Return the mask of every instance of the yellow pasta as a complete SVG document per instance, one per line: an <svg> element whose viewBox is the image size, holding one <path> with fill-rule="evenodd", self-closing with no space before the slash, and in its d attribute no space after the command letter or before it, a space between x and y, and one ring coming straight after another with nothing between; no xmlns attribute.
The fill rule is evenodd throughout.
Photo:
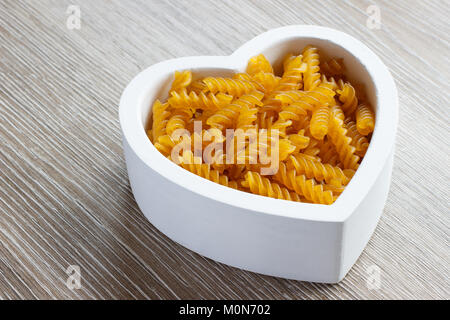
<svg viewBox="0 0 450 320"><path fill-rule="evenodd" d="M185 90L181 90L180 92L171 92L172 96L168 99L168 103L174 108L188 108L218 110L231 102L233 98L233 96L228 95L221 93L216 94L210 93L207 96L203 91L198 94L193 91L189 93Z"/></svg>
<svg viewBox="0 0 450 320"><path fill-rule="evenodd" d="M187 170L204 178L220 184L226 186L236 189L238 188L237 182L233 181L229 181L228 176L220 174L217 170L211 169L210 165L204 163L200 164L195 164L194 157L193 153L189 151L185 151L182 156L179 160L182 167Z"/></svg>
<svg viewBox="0 0 450 320"><path fill-rule="evenodd" d="M188 92L194 92L198 94L207 90L207 87L205 83L201 80L194 80L196 81L192 81L190 85L186 88Z"/></svg>
<svg viewBox="0 0 450 320"><path fill-rule="evenodd" d="M326 184L322 182L322 185L325 191L332 191L334 195L339 195L345 190L345 186L341 184L342 183L338 180L334 179L328 184Z"/></svg>
<svg viewBox="0 0 450 320"><path fill-rule="evenodd" d="M250 129L256 129L256 124L258 109L254 106L250 106L246 105L248 106L243 107L240 112L236 122L236 127L237 129L241 129L246 131Z"/></svg>
<svg viewBox="0 0 450 320"><path fill-rule="evenodd" d="M331 111L330 122L329 135L330 139L334 145L341 161L346 169L351 169L356 170L358 167L359 157L353 153L355 153L355 147L351 146L351 139L346 135L347 131L344 126L343 119L343 113L340 107L334 106Z"/></svg>
<svg viewBox="0 0 450 320"><path fill-rule="evenodd" d="M303 62L302 59L303 57L301 55L297 56L290 55L285 58L283 65L284 65L284 72L280 81L279 85L276 89L277 91L294 90L301 89L303 85L302 81L303 77L303 73L305 73L307 69L307 63Z"/></svg>
<svg viewBox="0 0 450 320"><path fill-rule="evenodd" d="M285 137L287 133L287 128L291 126L292 125L292 121L290 120L284 120L280 118L276 122L272 124L271 129L274 130L278 130L280 135L280 136Z"/></svg>
<svg viewBox="0 0 450 320"><path fill-rule="evenodd" d="M351 117L347 117L344 122L346 127L348 131L347 132L348 136L352 139L351 141L351 145L355 147L355 154L361 157L363 157L368 149L369 143L368 139L364 136L359 133L356 127L356 123L353 121Z"/></svg>
<svg viewBox="0 0 450 320"><path fill-rule="evenodd" d="M174 80L171 87L170 91L179 91L187 87L191 84L192 80L192 75L191 71L187 70L180 72L179 71L175 71Z"/></svg>
<svg viewBox="0 0 450 320"><path fill-rule="evenodd" d="M285 105L281 107L281 111L279 113L279 118L275 124L282 127L284 133L285 128L282 126L287 123L291 124L292 121L299 120L301 116L306 115L308 111L313 111L314 122L318 126L314 125L314 134L321 135L321 140L326 133L328 125L328 120L323 119L327 114L326 105L330 103L334 103L334 91L326 84L321 84L315 89L308 92L302 91L289 91L280 93L275 97L278 99Z"/></svg>
<svg viewBox="0 0 450 320"><path fill-rule="evenodd" d="M296 106L304 109L308 111L313 111L317 106L321 106L325 104L333 105L335 102L334 98L335 93L332 88L332 85L324 83L315 88L310 91L304 91L298 90L282 92L275 96L276 99L280 100L282 105L286 107L291 107Z"/></svg>
<svg viewBox="0 0 450 320"><path fill-rule="evenodd" d="M317 157L320 152L320 147L319 149L320 141L317 140L313 138L309 137L310 138L310 142L308 146L303 150L303 154L317 158Z"/></svg>
<svg viewBox="0 0 450 320"><path fill-rule="evenodd" d="M168 120L166 124L166 134L170 136L177 130L181 129L185 129L189 121L192 116L192 112L189 110L180 109L176 109Z"/></svg>
<svg viewBox="0 0 450 320"><path fill-rule="evenodd" d="M357 97L356 96L356 92L353 86L349 83L343 83L345 84L341 84L342 88L342 89L336 91L339 95L339 100L343 103L342 108L344 112L346 115L350 115L356 110L358 103Z"/></svg>
<svg viewBox="0 0 450 320"><path fill-rule="evenodd" d="M304 60L307 64L307 69L305 73L304 80L304 90L308 91L313 89L320 84L320 72L319 74L320 66L319 68L320 61L318 51L318 49L312 46L307 46L302 53Z"/></svg>
<svg viewBox="0 0 450 320"><path fill-rule="evenodd" d="M318 181L325 181L330 184L333 180L338 180L343 184L347 184L350 180L344 173L340 168L333 166L329 164L324 164L312 157L303 154L299 154L295 156L290 156L290 160L292 164L295 168L297 172L301 174L305 174L309 179L314 178Z"/></svg>
<svg viewBox="0 0 450 320"><path fill-rule="evenodd" d="M281 139L280 138L278 147L279 149L279 161L283 161L287 159L296 149L296 147L289 139L283 138L285 139Z"/></svg>
<svg viewBox="0 0 450 320"><path fill-rule="evenodd" d="M304 116L300 116L298 120L294 121L293 122L292 128L293 132L304 129L305 130L309 127L309 123L311 118L308 114Z"/></svg>
<svg viewBox="0 0 450 320"><path fill-rule="evenodd" d="M206 85L209 91L214 94L218 92L225 93L238 97L256 90L256 88L252 81L243 80L227 78L215 77L208 77L202 80Z"/></svg>
<svg viewBox="0 0 450 320"><path fill-rule="evenodd" d="M256 164L258 159L261 160L261 158L266 159L271 156L271 154L274 150L278 150L277 157L276 161L285 161L291 154L295 152L296 147L290 140L285 138L280 139L276 139L269 135L267 140L256 139L250 143L246 141L241 147L237 146L238 151L237 158L246 163L251 163ZM258 155L253 153L258 150Z"/></svg>
<svg viewBox="0 0 450 320"><path fill-rule="evenodd" d="M328 78L324 75L322 75L321 79L321 83L326 85L334 91L336 91L338 87L338 85L334 77L328 77Z"/></svg>
<svg viewBox="0 0 450 320"><path fill-rule="evenodd" d="M319 107L318 107L313 111L310 125L310 129L311 135L315 138L319 140L322 140L328 132L328 127L330 115L330 110L328 106L329 105L323 105Z"/></svg>
<svg viewBox="0 0 450 320"><path fill-rule="evenodd" d="M264 86L260 81L256 80L258 77L263 77L272 75L269 73L259 72L259 73L255 75L251 75L247 73L237 73L232 76L232 79L246 82L250 83L254 86L255 90L260 91L265 93L266 92L266 88ZM275 78L274 74L273 77Z"/></svg>
<svg viewBox="0 0 450 320"><path fill-rule="evenodd" d="M146 134L160 153L190 172L216 183L242 191L277 199L330 205L341 195L357 170L368 148L375 125L375 113L368 102L362 85L347 81L343 59L337 57L321 62L318 47L308 46L302 49L300 55L289 54L276 65L282 64L282 70L275 73L271 63L261 54L251 58L245 71L233 74L226 78L209 76L202 78L188 70L176 71L167 102L155 101L152 108L152 117Z"/></svg>
<svg viewBox="0 0 450 320"><path fill-rule="evenodd" d="M230 128L234 128L234 124L239 115L242 108L248 107L252 107L256 105L260 105L263 93L255 91L237 99L233 102L224 107L217 112L213 115L207 120L207 124L212 127L221 129Z"/></svg>
<svg viewBox="0 0 450 320"><path fill-rule="evenodd" d="M262 101L263 105L260 110L262 114L264 112L270 113L271 117L277 115L280 110L282 105L280 100L276 99L276 97L279 92L277 91L273 91L273 92L265 96Z"/></svg>
<svg viewBox="0 0 450 320"><path fill-rule="evenodd" d="M152 108L153 123L152 127L153 141L157 141L158 137L166 133L166 126L170 112L167 111L169 104L167 103L162 104L159 100L156 100Z"/></svg>
<svg viewBox="0 0 450 320"><path fill-rule="evenodd" d="M372 132L373 132L375 124L375 118L374 114L369 105L362 103L357 107L356 114L356 121L357 129L359 133L365 136Z"/></svg>
<svg viewBox="0 0 450 320"><path fill-rule="evenodd" d="M280 168L278 172L273 178L278 181L284 185L289 189L295 191L297 194L302 195L308 200L315 202L313 203L328 204L332 204L334 201L334 197L332 191L325 191L322 185L317 183L312 179L307 179L305 175L297 174L295 169L288 170L285 163L281 163Z"/></svg>
<svg viewBox="0 0 450 320"><path fill-rule="evenodd" d="M250 57L246 71L249 75L254 75L260 72L269 73L273 73L273 69L270 63L263 54L260 54L251 58Z"/></svg>
<svg viewBox="0 0 450 320"><path fill-rule="evenodd" d="M274 198L287 200L300 201L300 198L298 194L289 191L287 188L283 187L276 183L271 181L267 178L263 177L257 172L248 171L245 176L245 181L241 183L245 187L250 189L252 193Z"/></svg>
<svg viewBox="0 0 450 320"><path fill-rule="evenodd" d="M296 148L294 152L298 153L299 151L308 147L311 139L307 136L305 135L305 131L306 130L302 129L297 132L297 133L288 135L288 138L291 142Z"/></svg>
<svg viewBox="0 0 450 320"><path fill-rule="evenodd" d="M319 148L318 156L321 160L322 163L326 163L335 166L339 163L339 156L337 153L336 149L331 141L327 140L322 143Z"/></svg>
<svg viewBox="0 0 450 320"><path fill-rule="evenodd" d="M269 94L270 93L274 90L279 88L280 81L282 80L281 78L276 76L272 73L259 72L252 77L253 82L259 84L258 89L262 89L262 90L265 94Z"/></svg>

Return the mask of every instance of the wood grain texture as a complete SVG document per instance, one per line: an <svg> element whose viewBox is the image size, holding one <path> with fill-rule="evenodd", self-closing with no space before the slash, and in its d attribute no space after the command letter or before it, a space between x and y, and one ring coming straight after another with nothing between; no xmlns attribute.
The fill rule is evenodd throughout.
<svg viewBox="0 0 450 320"><path fill-rule="evenodd" d="M448 18L450 11L448 1L375 1L381 12L381 30L372 30L366 27L368 1L205 1L201 0L131 1L95 1L79 0L29 1L1 0L0 8L0 298L95 299L240 298L261 299L355 299L450 298L449 267L449 92L450 59ZM285 280L239 270L204 258L169 240L149 223L138 209L131 193L122 152L118 115L118 102L124 87L140 70L161 60L188 55L227 55L251 38L271 28L291 24L312 24L328 26L348 33L361 40L379 55L390 69L398 85L400 104L400 119L391 191L381 220L365 251L345 279L335 286ZM81 8L81 30L68 30L66 8L73 3ZM66 285L68 265L80 265L82 278L81 289L71 290ZM367 267L377 265L381 270L381 287L377 290L369 290Z"/></svg>

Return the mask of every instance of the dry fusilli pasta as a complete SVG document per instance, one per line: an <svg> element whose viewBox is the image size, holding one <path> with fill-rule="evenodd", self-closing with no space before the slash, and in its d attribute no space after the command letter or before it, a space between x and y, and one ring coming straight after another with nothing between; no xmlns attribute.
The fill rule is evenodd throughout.
<svg viewBox="0 0 450 320"><path fill-rule="evenodd" d="M366 137L369 133L373 132L375 125L375 118L374 114L369 105L362 103L357 107L356 114L356 123L358 132Z"/></svg>
<svg viewBox="0 0 450 320"><path fill-rule="evenodd" d="M250 58L245 72L236 73L229 77L208 77L200 78L189 70L176 71L167 102L155 101L152 108L152 118L146 132L156 148L167 158L175 162L185 169L201 177L235 189L277 199L324 204L332 204L342 193L355 173L368 148L375 125L375 115L367 100L362 85L355 85L347 80L343 60L336 57L321 63L318 48L308 45L297 55L290 54L277 64L284 68L278 74L263 54Z"/></svg>
<svg viewBox="0 0 450 320"><path fill-rule="evenodd" d="M307 69L305 73L304 80L304 90L308 91L313 89L320 84L320 72L319 74L320 66L319 68L320 60L318 52L318 49L312 46L307 46L302 53L304 60L307 64Z"/></svg>

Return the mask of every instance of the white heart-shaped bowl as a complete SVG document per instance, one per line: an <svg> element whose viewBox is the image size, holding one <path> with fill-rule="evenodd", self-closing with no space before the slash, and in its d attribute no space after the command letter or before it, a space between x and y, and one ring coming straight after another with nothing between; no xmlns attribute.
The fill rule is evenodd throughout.
<svg viewBox="0 0 450 320"><path fill-rule="evenodd" d="M124 152L131 186L138 205L150 222L171 239L200 254L228 265L268 275L307 281L334 283L340 281L356 261L373 233L383 209L387 196L391 178L394 142L398 118L398 100L396 86L386 66L370 49L354 38L344 33L328 28L313 26L289 26L268 31L247 42L230 56L202 56L178 58L157 63L138 74L124 90L120 103L120 123L122 128ZM250 57L262 53L273 63L275 69L280 68L282 58L289 52L297 53L308 44L318 46L322 58L343 57L347 70L346 74L350 80L364 84L369 102L375 107L376 125L368 151L352 180L334 204L330 205L308 204L269 198L235 190L206 180L189 172L173 163L160 154L147 137L145 129L151 113L151 107L154 100L167 98L174 71L190 69L198 76L215 75L227 75L244 71Z"/></svg>

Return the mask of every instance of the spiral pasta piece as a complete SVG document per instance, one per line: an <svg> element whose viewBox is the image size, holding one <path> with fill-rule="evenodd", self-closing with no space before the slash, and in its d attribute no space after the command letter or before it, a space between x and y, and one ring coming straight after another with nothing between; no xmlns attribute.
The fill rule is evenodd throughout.
<svg viewBox="0 0 450 320"><path fill-rule="evenodd" d="M366 136L360 134L357 129L356 127L356 123L349 117L345 119L344 124L348 131L347 130L347 135L352 139L351 141L351 145L355 147L355 154L361 157L363 157L365 154L368 148L369 144L369 142Z"/></svg>
<svg viewBox="0 0 450 320"><path fill-rule="evenodd" d="M307 64L302 61L302 55L297 56L289 55L284 61L284 72L280 81L279 85L276 89L277 91L296 90L303 88L303 73L305 73L307 69Z"/></svg>
<svg viewBox="0 0 450 320"><path fill-rule="evenodd" d="M252 77L252 81L253 80L261 86L257 88L262 90L266 94L270 93L274 90L279 87L280 81L281 79L272 73L259 72Z"/></svg>
<svg viewBox="0 0 450 320"><path fill-rule="evenodd" d="M243 108L252 108L258 105L262 105L261 100L263 98L264 94L258 91L255 91L251 93L243 96L236 100L232 103L216 112L215 114L208 118L207 123L209 125L212 127L222 129L232 127L239 116L240 113Z"/></svg>
<svg viewBox="0 0 450 320"><path fill-rule="evenodd" d="M349 83L345 83L342 85L342 89L336 91L339 95L339 100L343 103L342 108L342 109L346 115L351 115L356 109L358 104L358 100L356 96L356 92L353 86Z"/></svg>
<svg viewBox="0 0 450 320"><path fill-rule="evenodd" d="M276 183L271 181L267 178L263 177L257 172L248 171L245 176L245 181L242 182L242 185L247 188L249 188L252 193L273 198L278 199L291 200L296 201L300 201L299 197L290 192L287 188L283 187Z"/></svg>
<svg viewBox="0 0 450 320"><path fill-rule="evenodd" d="M301 115L302 116L306 115L308 111L313 111L314 123L313 131L316 138L323 139L323 137L327 132L328 120L324 120L327 116L328 111L326 106L329 104L334 104L334 94L335 94L330 85L323 83L316 88L308 92L296 90L297 91L292 91L282 92L276 95L276 99L279 99L284 105L279 113L279 118L277 122L284 123L290 120L295 121L299 120Z"/></svg>
<svg viewBox="0 0 450 320"><path fill-rule="evenodd" d="M283 106L279 112L278 116L278 120L274 123L272 127L278 129L283 137L286 135L286 129L293 124L293 121L297 121L301 119L301 116L305 116L308 111L312 111L315 105L311 104L317 101L299 91L287 91L280 93L275 97L280 101L288 101L292 102Z"/></svg>
<svg viewBox="0 0 450 320"><path fill-rule="evenodd" d="M201 92L206 92L208 89L205 83L201 80L194 80L196 81L192 81L190 85L186 88L188 92L194 92L197 94L199 94Z"/></svg>
<svg viewBox="0 0 450 320"><path fill-rule="evenodd" d="M278 143L279 155L279 161L283 161L287 159L296 149L296 147L289 139L283 138L285 139L280 139Z"/></svg>
<svg viewBox="0 0 450 320"><path fill-rule="evenodd" d="M152 108L152 112L153 122L152 126L153 142L157 141L158 137L166 134L166 127L168 119L169 115L170 117L170 112L167 110L169 106L168 102L163 104L158 100L156 100L153 105Z"/></svg>
<svg viewBox="0 0 450 320"><path fill-rule="evenodd" d="M266 92L266 90L263 84L257 80L256 74L252 76L247 73L237 73L233 75L232 79L235 80L240 80L248 82L253 84L257 91ZM262 74L266 75L270 75L272 74L268 73L259 72L257 75L262 78L263 77ZM274 74L273 77L275 78Z"/></svg>
<svg viewBox="0 0 450 320"><path fill-rule="evenodd" d="M325 83L321 83L318 87L312 90L307 92L298 90L291 91L281 92L274 97L279 100L287 109L287 106L292 107L297 106L305 110L312 111L316 108L314 107L325 105L323 104L334 105L334 97L335 93L333 89L332 84Z"/></svg>
<svg viewBox="0 0 450 320"><path fill-rule="evenodd" d="M339 120L344 121L345 119L345 115L341 107L337 105L331 107L330 113L331 112L333 116Z"/></svg>
<svg viewBox="0 0 450 320"><path fill-rule="evenodd" d="M195 163L196 161L194 161L195 157L191 151L185 151L179 160L180 166L189 171L201 177L209 180L216 183L236 189L238 188L237 181L230 181L227 176L219 173L219 171L212 169L209 164L201 163ZM201 159L197 160L201 162Z"/></svg>
<svg viewBox="0 0 450 320"><path fill-rule="evenodd" d="M179 142L174 140L168 135L163 135L158 137L157 141L155 141L154 145L156 149L164 155L168 157L171 153L172 148Z"/></svg>
<svg viewBox="0 0 450 320"><path fill-rule="evenodd" d="M179 92L171 91L171 96L168 100L168 103L174 108L184 108L210 110L218 110L231 102L233 98L232 96L221 93L216 94L210 93L207 96L203 91L198 94L193 91L191 91L188 95L187 90L183 89Z"/></svg>
<svg viewBox="0 0 450 320"><path fill-rule="evenodd" d="M318 49L312 46L308 46L302 51L303 58L307 65L307 69L304 75L304 90L307 91L311 90L317 87L320 83L320 76L319 69L320 71L319 63L320 65L320 60L318 52Z"/></svg>
<svg viewBox="0 0 450 320"><path fill-rule="evenodd" d="M308 200L315 202L313 203L328 204L332 204L335 199L331 191L324 191L322 184L316 184L313 179L307 179L305 175L297 174L295 169L288 170L286 164L282 162L279 169L277 173L274 177L275 180L281 183L289 189L295 191L297 194L302 195Z"/></svg>
<svg viewBox="0 0 450 320"><path fill-rule="evenodd" d="M297 103L293 103L283 106L282 107L279 113L279 119L282 121L292 120L296 120L296 121L300 120L300 117L306 115L308 111L313 109L313 106L307 102L302 100L298 100Z"/></svg>
<svg viewBox="0 0 450 320"><path fill-rule="evenodd" d="M321 83L314 89L310 90L307 94L308 96L313 97L317 100L319 104L326 104L330 105L330 106L335 104L335 100L334 99L335 93L333 83L323 82L325 83Z"/></svg>
<svg viewBox="0 0 450 320"><path fill-rule="evenodd" d="M179 91L186 88L187 87L191 84L192 80L192 75L191 71L187 70L181 72L179 71L175 71L174 78L170 91Z"/></svg>
<svg viewBox="0 0 450 320"><path fill-rule="evenodd" d="M330 191L334 194L332 195L340 195L345 189L345 185L342 185L340 181L335 179L333 179L329 184L321 183L325 191Z"/></svg>
<svg viewBox="0 0 450 320"><path fill-rule="evenodd" d="M288 158L298 174L305 174L307 178L311 179L312 177L318 181L325 181L326 183L330 183L334 180L338 180L345 185L350 181L349 177L344 173L342 169L333 166L329 164L324 164L312 157L303 154L299 154L295 155L292 155Z"/></svg>
<svg viewBox="0 0 450 320"><path fill-rule="evenodd" d="M311 111L314 109L314 104L315 106L318 102L317 100L307 95L306 92L299 90L293 90L291 91L277 92L277 93L274 98L280 102L284 106L299 102L303 102L306 104L303 106L301 106L305 109Z"/></svg>
<svg viewBox="0 0 450 320"><path fill-rule="evenodd" d="M208 77L202 80L207 86L209 91L214 94L218 92L229 94L233 96L238 97L256 90L256 88L252 81L241 80L228 78L216 77Z"/></svg>
<svg viewBox="0 0 450 320"><path fill-rule="evenodd" d="M179 129L184 129L188 120L185 115L181 114L178 114L174 115L169 119L167 123L166 130L167 133L170 137L173 133L173 132Z"/></svg>
<svg viewBox="0 0 450 320"><path fill-rule="evenodd" d="M174 146L181 143L188 145L184 147L195 151L196 150L203 151L211 142L220 143L224 142L225 138L220 130L213 128L205 130L204 129L200 132L195 131L190 133L186 132L179 137L175 137L167 134L160 136L154 144L157 149L166 156L170 155L171 152ZM197 140L199 143L195 144Z"/></svg>
<svg viewBox="0 0 450 320"><path fill-rule="evenodd" d="M250 74L242 72L243 73L237 73L232 76L232 79L237 80L241 80L251 82L253 81L253 77Z"/></svg>
<svg viewBox="0 0 450 320"><path fill-rule="evenodd" d="M330 115L330 110L328 106L329 105L323 105L323 106L316 108L313 112L311 119L310 127L310 131L312 136L317 139L322 140L328 132L328 127Z"/></svg>
<svg viewBox="0 0 450 320"><path fill-rule="evenodd" d="M342 111L339 106L333 106L331 112L330 123L328 136L334 145L341 161L345 169L351 169L356 170L358 166L359 157L355 153L355 147L351 146L351 138L346 135L347 130L344 126L343 120Z"/></svg>
<svg viewBox="0 0 450 320"><path fill-rule="evenodd" d="M294 153L296 153L303 149L307 148L308 147L310 142L310 138L307 136L305 136L305 131L306 130L302 129L297 132L298 133L292 134L287 137L295 147Z"/></svg>
<svg viewBox="0 0 450 320"><path fill-rule="evenodd" d="M188 109L176 109L168 120L166 126L166 132L170 137L176 130L181 129L185 129L189 121L192 117L193 116L192 112Z"/></svg>
<svg viewBox="0 0 450 320"><path fill-rule="evenodd" d="M263 54L259 54L249 59L246 71L249 75L254 75L260 72L268 73L272 73L273 75L273 69L270 63Z"/></svg>
<svg viewBox="0 0 450 320"><path fill-rule="evenodd" d="M271 113L271 115L275 115L276 114L281 110L281 105L282 107L281 101L275 98L278 93L279 95L279 91L275 91L270 94L264 97L265 98L261 101L263 102L263 106L261 106L260 111L262 113L264 112Z"/></svg>
<svg viewBox="0 0 450 320"><path fill-rule="evenodd" d="M262 139L262 136L260 135L250 143L246 143L242 146L236 146L237 153L237 157L241 162L253 164L257 163L258 157L261 163L265 163L271 156L275 149L278 153L278 162L286 160L296 149L296 146L288 139L284 138L280 139L275 139L272 135L267 135L267 139Z"/></svg>
<svg viewBox="0 0 450 320"><path fill-rule="evenodd" d="M370 133L373 132L375 124L375 116L371 108L368 104L362 103L357 107L356 114L356 123L358 132L362 135L366 136Z"/></svg>

